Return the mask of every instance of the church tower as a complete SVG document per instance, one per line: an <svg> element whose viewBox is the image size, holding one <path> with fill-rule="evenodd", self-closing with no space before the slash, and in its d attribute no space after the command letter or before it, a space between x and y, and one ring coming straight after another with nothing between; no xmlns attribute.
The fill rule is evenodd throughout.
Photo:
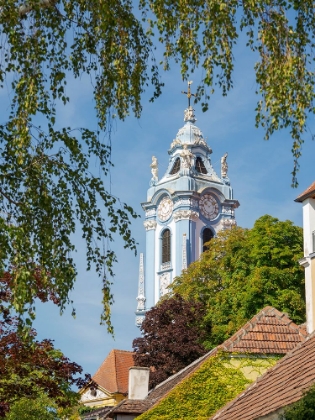
<svg viewBox="0 0 315 420"><path fill-rule="evenodd" d="M234 211L239 205L238 201L233 198L233 193L228 176L227 153L221 158L221 178L217 175L212 166L210 158L212 151L206 142L201 131L195 124L196 120L193 108L190 104L191 93L189 81L188 86L188 107L184 112L184 125L178 132L169 149L169 165L162 179L158 179L158 160L153 156L151 166L152 177L147 194L147 201L141 204L145 214L144 226L146 230L146 246L145 259L141 253L139 274L138 303L136 314L136 324L140 326L146 311L155 305L163 294L167 293L167 286L188 267L190 263L196 261L204 250L204 244L212 238L221 230L230 228L236 224Z"/></svg>

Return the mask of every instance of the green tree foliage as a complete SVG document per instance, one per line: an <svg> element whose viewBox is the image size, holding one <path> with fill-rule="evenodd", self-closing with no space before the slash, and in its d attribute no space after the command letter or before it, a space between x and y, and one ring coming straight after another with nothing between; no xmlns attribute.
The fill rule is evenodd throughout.
<svg viewBox="0 0 315 420"><path fill-rule="evenodd" d="M29 398L23 397L19 400L14 403L11 408L9 413L5 416L4 420L43 420L58 420L62 418L57 415L57 408L54 402L46 396L42 394L35 398Z"/></svg>
<svg viewBox="0 0 315 420"><path fill-rule="evenodd" d="M237 330L248 320L266 305L270 305L289 314L292 319L297 322L304 322L305 317L304 286L304 273L298 262L303 255L303 237L301 228L293 225L290 221L281 221L266 214L257 220L252 229L235 228L219 233L218 237L211 240L209 244L209 250L203 253L200 260L190 265L188 269L179 277L175 279L171 287L174 292L179 294L186 299L194 299L201 302L206 309L205 322L211 325L211 334L206 345L211 347L221 343Z"/></svg>
<svg viewBox="0 0 315 420"><path fill-rule="evenodd" d="M84 128L62 127L56 122L58 104L67 104L70 99L66 91L67 78L71 75L78 78L85 74L90 75L94 86L94 97L99 129L106 130L108 113L114 110L122 120L131 108L138 117L141 111L140 98L148 78L147 70L151 45L133 11L131 1L108 1L8 0L0 0L0 88L10 90L9 113L7 120L0 121L0 271L10 271L12 278L12 305L21 316L27 312L29 321L34 317L38 269L43 284L57 295L55 302L62 310L69 301L69 292L73 287L77 273L73 258L75 247L71 236L80 227L87 248L87 268L95 267L96 271L103 279L103 320L111 331L109 314L112 298L108 276L112 274L112 265L116 258L109 245L116 231L124 238L126 248L136 249L129 228L130 216L137 217L132 209L118 200L106 190L103 180L110 167L110 147L103 142L103 134ZM159 93L159 84L153 62L153 72L150 77ZM94 176L90 162L98 162L100 177Z"/></svg>
<svg viewBox="0 0 315 420"><path fill-rule="evenodd" d="M309 420L315 418L315 388L314 386L307 390L304 395L301 399L285 409L284 413L281 417L282 420Z"/></svg>
<svg viewBox="0 0 315 420"><path fill-rule="evenodd" d="M62 408L57 405L54 400L50 398L45 394L40 391L36 397L23 397L12 404L9 412L5 415L4 420L80 420L82 413L87 413L93 409L84 411L84 406L79 405L72 407Z"/></svg>
<svg viewBox="0 0 315 420"><path fill-rule="evenodd" d="M147 367L151 367L150 378L150 389L171 375L177 372L207 352L200 342L206 335L205 329L201 328L200 320L204 314L202 305L196 302L186 301L179 296L175 296L169 299L164 300L146 313L145 318L141 326L142 336L134 340L133 344L135 365Z"/></svg>

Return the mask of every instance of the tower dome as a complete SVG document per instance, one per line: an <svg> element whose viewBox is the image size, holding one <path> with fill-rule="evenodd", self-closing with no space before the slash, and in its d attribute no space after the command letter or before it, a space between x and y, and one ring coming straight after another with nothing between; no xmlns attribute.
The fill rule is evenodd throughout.
<svg viewBox="0 0 315 420"><path fill-rule="evenodd" d="M189 106L184 112L184 117L185 125L178 131L175 139L171 145L171 147L181 144L188 144L193 145L202 144L206 145L203 135L200 129L194 124L196 120L193 107Z"/></svg>

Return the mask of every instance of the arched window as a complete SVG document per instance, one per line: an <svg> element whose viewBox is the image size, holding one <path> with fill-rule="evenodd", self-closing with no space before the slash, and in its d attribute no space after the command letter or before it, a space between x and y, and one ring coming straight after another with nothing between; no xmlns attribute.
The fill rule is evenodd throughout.
<svg viewBox="0 0 315 420"><path fill-rule="evenodd" d="M162 235L162 264L168 262L170 262L171 258L171 236L170 231L169 229L165 229Z"/></svg>
<svg viewBox="0 0 315 420"><path fill-rule="evenodd" d="M207 174L207 170L201 158L202 157L197 157L195 167L196 171L200 173Z"/></svg>
<svg viewBox="0 0 315 420"><path fill-rule="evenodd" d="M205 228L203 231L203 252L207 250L208 248L205 244L209 242L213 237L214 236L212 230L208 228Z"/></svg>
<svg viewBox="0 0 315 420"><path fill-rule="evenodd" d="M176 159L172 168L170 172L171 175L178 173L180 169L180 159L179 157L177 158Z"/></svg>

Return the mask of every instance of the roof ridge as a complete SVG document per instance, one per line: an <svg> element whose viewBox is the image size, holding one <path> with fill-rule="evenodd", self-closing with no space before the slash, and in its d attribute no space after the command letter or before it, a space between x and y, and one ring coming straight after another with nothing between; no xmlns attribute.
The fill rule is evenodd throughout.
<svg viewBox="0 0 315 420"><path fill-rule="evenodd" d="M295 323L289 317L286 313L280 311L272 306L268 305L262 309L255 315L249 320L245 324L245 325L238 330L230 337L219 346L228 351L233 351L233 348L235 348L240 344L242 340L246 340L246 335L258 333L254 330L255 326L259 331L259 324L261 321L263 325L263 320L270 316L274 317L276 321L282 323L284 327L288 328L294 333L298 334L301 339L308 336L307 332L302 329ZM265 338L259 341L269 341ZM274 341L273 339L270 341Z"/></svg>
<svg viewBox="0 0 315 420"><path fill-rule="evenodd" d="M220 345L222 347L227 349L237 343L248 333L248 329L253 329L253 328L257 323L262 315L266 316L265 315L265 310L266 310L274 307L266 306L266 307L262 309L255 315L249 320L238 330L230 337L226 340Z"/></svg>
<svg viewBox="0 0 315 420"><path fill-rule="evenodd" d="M285 320L287 324L291 329L295 329L296 331L297 332L305 338L309 336L309 335L306 330L303 330L300 326L304 324L299 325L297 324L290 318L289 317L287 313L283 312L280 311L275 308L273 308L276 313L280 315L280 319L284 321Z"/></svg>

